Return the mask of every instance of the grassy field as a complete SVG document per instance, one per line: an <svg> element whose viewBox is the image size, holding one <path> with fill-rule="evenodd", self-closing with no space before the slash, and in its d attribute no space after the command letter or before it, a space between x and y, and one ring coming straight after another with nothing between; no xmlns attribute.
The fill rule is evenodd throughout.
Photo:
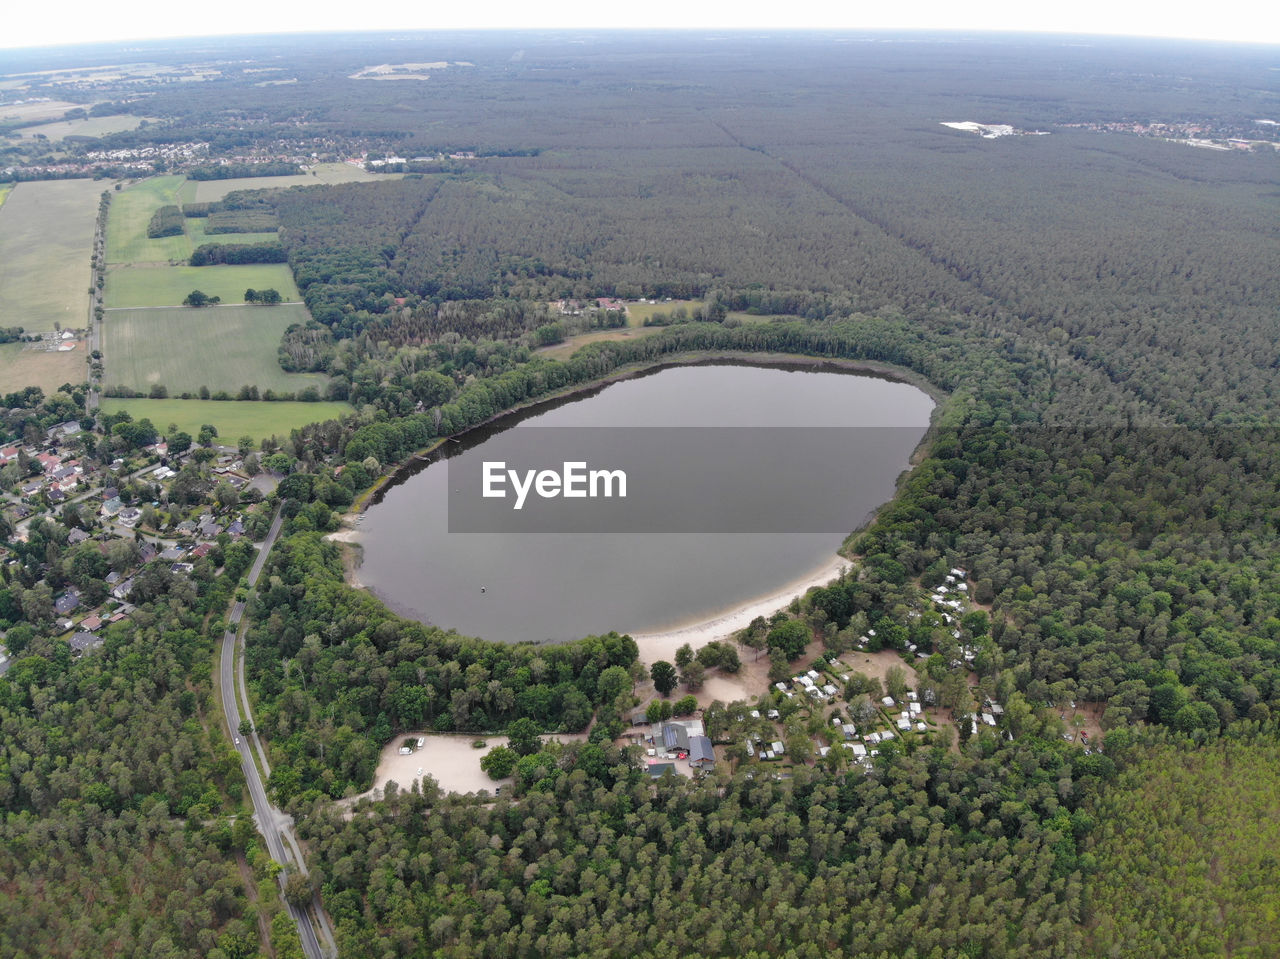
<svg viewBox="0 0 1280 959"><path fill-rule="evenodd" d="M702 301L684 300L675 300L668 302L659 301L655 305L644 302L627 301L628 324L633 327L642 327L646 319L650 318L656 313L661 312L670 316L677 308L683 306L690 314L696 308L702 306Z"/></svg>
<svg viewBox="0 0 1280 959"><path fill-rule="evenodd" d="M220 200L229 193L238 190L244 190L354 182L370 182L378 180L399 178L399 175L370 174L361 169L345 163L320 163L303 175L283 177L258 177L223 180L201 181L196 184L195 200L202 202Z"/></svg>
<svg viewBox="0 0 1280 959"><path fill-rule="evenodd" d="M191 267L141 266L112 268L108 273L105 290L105 304L108 309L166 306L179 306L192 291L198 289L210 296L218 295L224 303L243 303L245 290L275 288L286 301L300 298L289 268L281 263L260 265Z"/></svg>
<svg viewBox="0 0 1280 959"><path fill-rule="evenodd" d="M61 100L47 101L36 100L18 104L7 104L0 108L0 123L20 122L25 123L34 123L59 119L69 110L78 107L87 108L89 104L79 104Z"/></svg>
<svg viewBox="0 0 1280 959"><path fill-rule="evenodd" d="M162 205L179 203L178 192L184 182L182 176L163 176L140 181L113 195L107 230L107 264L166 262L189 257L191 252L191 240L185 235L155 239L147 238L147 228L153 214Z"/></svg>
<svg viewBox="0 0 1280 959"><path fill-rule="evenodd" d="M745 311L727 311L726 315L726 319L734 319L746 324L753 324L773 322L782 322L799 319L800 317L784 315L760 315L749 313Z"/></svg>
<svg viewBox="0 0 1280 959"><path fill-rule="evenodd" d="M100 408L107 413L126 408L135 419L149 418L158 429L165 431L171 423L181 430L196 436L203 424L211 424L217 429L220 437L233 445L241 436L248 435L259 441L270 436L286 437L294 429L308 424L338 417L353 411L349 404L329 402L312 403L294 402L277 402L123 399L103 398Z"/></svg>
<svg viewBox="0 0 1280 959"><path fill-rule="evenodd" d="M88 320L90 265L95 218L102 185L86 179L19 183L0 209L0 326L21 326L32 332L53 330L55 321L68 328L83 328Z"/></svg>
<svg viewBox="0 0 1280 959"><path fill-rule="evenodd" d="M223 306L199 309L185 308L111 311L103 322L106 386L120 385L141 391L160 383L173 395L198 391L201 386L235 393L245 384L281 392L295 392L313 385L323 390L327 380L322 374L289 374L278 368L277 351L283 331L292 323L307 321L305 306Z"/></svg>
<svg viewBox="0 0 1280 959"><path fill-rule="evenodd" d="M107 134L132 130L136 129L144 118L130 115L116 115L75 120L65 120L20 129L21 136L29 138L42 134L53 142L67 136L76 136L99 137Z"/></svg>
<svg viewBox="0 0 1280 959"><path fill-rule="evenodd" d="M86 355L84 342L80 341L75 349L67 352L47 352L23 349L26 344L16 343L0 344L0 394L15 392L28 386L39 386L48 396L64 383L77 384L87 381Z"/></svg>
<svg viewBox="0 0 1280 959"><path fill-rule="evenodd" d="M0 184L0 206L3 206L4 202L12 191L14 184L12 183L7 183L3 184Z"/></svg>
<svg viewBox="0 0 1280 959"><path fill-rule="evenodd" d="M561 360L566 359L583 346L595 342L616 341L637 338L659 332L661 328L653 327L643 330L619 329L590 332L567 338L565 342L536 350L538 355L553 359Z"/></svg>
<svg viewBox="0 0 1280 959"><path fill-rule="evenodd" d="M279 238L277 233L234 233L207 235L205 231L207 224L207 218L187 218L185 222L186 233L193 249L205 243L235 244L277 242Z"/></svg>

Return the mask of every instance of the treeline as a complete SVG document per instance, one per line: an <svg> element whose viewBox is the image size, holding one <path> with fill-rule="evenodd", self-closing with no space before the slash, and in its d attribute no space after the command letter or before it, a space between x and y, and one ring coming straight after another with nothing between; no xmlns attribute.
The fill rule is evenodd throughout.
<svg viewBox="0 0 1280 959"><path fill-rule="evenodd" d="M194 167L186 172L187 178L198 181L204 181L256 177L269 177L298 175L303 171L298 164L285 161L257 163L228 163Z"/></svg>
<svg viewBox="0 0 1280 959"><path fill-rule="evenodd" d="M189 261L191 266L262 264L284 263L288 261L288 257L282 245L278 242L247 244L230 244L208 243L200 245L192 254Z"/></svg>
<svg viewBox="0 0 1280 959"><path fill-rule="evenodd" d="M245 233L276 232L278 228L276 217L268 212L225 210L225 211L209 213L205 231L207 235Z"/></svg>
<svg viewBox="0 0 1280 959"><path fill-rule="evenodd" d="M202 201L198 202L183 203L182 210L184 217L189 218L204 218L210 216L212 213L220 211L224 208L221 201Z"/></svg>
<svg viewBox="0 0 1280 959"><path fill-rule="evenodd" d="M235 393L224 390L212 391L204 384L195 390L170 391L164 384L154 384L145 391L121 385L107 386L103 391L104 396L116 398L173 398L187 400L193 399L221 401L239 401L318 402L323 399L318 389L312 386L296 391L277 392L271 389L260 390L257 385L245 384Z"/></svg>
<svg viewBox="0 0 1280 959"><path fill-rule="evenodd" d="M185 230L184 218L179 207L174 205L166 205L159 208L150 219L147 230L148 237L157 238L181 235Z"/></svg>

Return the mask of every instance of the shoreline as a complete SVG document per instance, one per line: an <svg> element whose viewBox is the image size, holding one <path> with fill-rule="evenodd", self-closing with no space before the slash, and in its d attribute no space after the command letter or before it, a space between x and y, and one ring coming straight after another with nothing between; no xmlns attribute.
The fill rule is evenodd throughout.
<svg viewBox="0 0 1280 959"><path fill-rule="evenodd" d="M727 608L711 616L682 624L668 630L630 634L639 648L639 659L646 667L661 659L673 662L676 650L686 642L696 650L711 641L728 639L734 633L746 627L758 616L768 616L789 604L794 597L802 596L811 588L825 585L839 576L842 569L849 569L854 564L847 558L837 554L820 567L770 592L747 601L739 606Z"/></svg>
<svg viewBox="0 0 1280 959"><path fill-rule="evenodd" d="M949 394L914 370L877 360L766 351L701 350L670 354L655 359L635 362L617 367L601 376L534 398L524 400L453 436L436 438L427 446L408 455L405 459L383 474L366 490L357 496L343 517L354 520L368 509L376 495L396 480L402 472L449 440L460 440L468 434L511 415L663 369L728 362L754 366L773 367L790 364L807 367L831 366L844 372L873 376L913 386L927 395L934 403L929 425L922 436L913 459L931 438L938 413Z"/></svg>

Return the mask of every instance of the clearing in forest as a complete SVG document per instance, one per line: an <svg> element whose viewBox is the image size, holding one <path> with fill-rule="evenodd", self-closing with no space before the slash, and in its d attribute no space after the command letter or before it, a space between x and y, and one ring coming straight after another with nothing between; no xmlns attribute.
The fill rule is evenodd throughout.
<svg viewBox="0 0 1280 959"><path fill-rule="evenodd" d="M345 163L320 163L300 175L227 179L195 182L195 200L201 202L220 200L229 193L241 190L272 189L354 182L372 182L401 178L396 174L372 174L359 167Z"/></svg>

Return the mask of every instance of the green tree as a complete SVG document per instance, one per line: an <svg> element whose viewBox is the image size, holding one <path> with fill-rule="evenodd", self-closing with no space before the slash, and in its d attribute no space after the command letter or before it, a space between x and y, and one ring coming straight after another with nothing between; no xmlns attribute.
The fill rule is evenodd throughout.
<svg viewBox="0 0 1280 959"><path fill-rule="evenodd" d="M541 747L540 729L537 723L526 717L522 717L512 722L508 729L508 745L519 757L528 756L538 752Z"/></svg>
<svg viewBox="0 0 1280 959"><path fill-rule="evenodd" d="M706 669L701 662L694 659L685 666L681 673L681 680L689 690L695 691L701 688L705 681Z"/></svg>
<svg viewBox="0 0 1280 959"><path fill-rule="evenodd" d="M496 746L480 759L480 767L494 780L505 779L511 775L521 754L515 750L506 746Z"/></svg>
<svg viewBox="0 0 1280 959"><path fill-rule="evenodd" d="M220 301L220 297L215 295L210 296L197 289L190 292L183 301L184 306L199 308L218 304Z"/></svg>
<svg viewBox="0 0 1280 959"><path fill-rule="evenodd" d="M900 702L906 699L908 689L905 671L902 666L896 664L889 667L885 675L885 684L888 694Z"/></svg>
<svg viewBox="0 0 1280 959"><path fill-rule="evenodd" d="M660 660L653 663L650 669L650 676L658 693L664 697L668 696L678 683L678 677L676 669L670 662Z"/></svg>
<svg viewBox="0 0 1280 959"><path fill-rule="evenodd" d="M597 701L602 703L611 704L615 702L620 695L631 690L632 686L631 676L628 670L620 666L610 666L601 673L597 685Z"/></svg>
<svg viewBox="0 0 1280 959"><path fill-rule="evenodd" d="M691 715L697 710L698 706L696 697L692 695L687 695L671 704L671 710L673 715L678 716L686 716Z"/></svg>
<svg viewBox="0 0 1280 959"><path fill-rule="evenodd" d="M780 650L788 661L793 661L802 655L811 638L810 631L806 625L798 620L788 620L773 627L768 634L768 648Z"/></svg>

